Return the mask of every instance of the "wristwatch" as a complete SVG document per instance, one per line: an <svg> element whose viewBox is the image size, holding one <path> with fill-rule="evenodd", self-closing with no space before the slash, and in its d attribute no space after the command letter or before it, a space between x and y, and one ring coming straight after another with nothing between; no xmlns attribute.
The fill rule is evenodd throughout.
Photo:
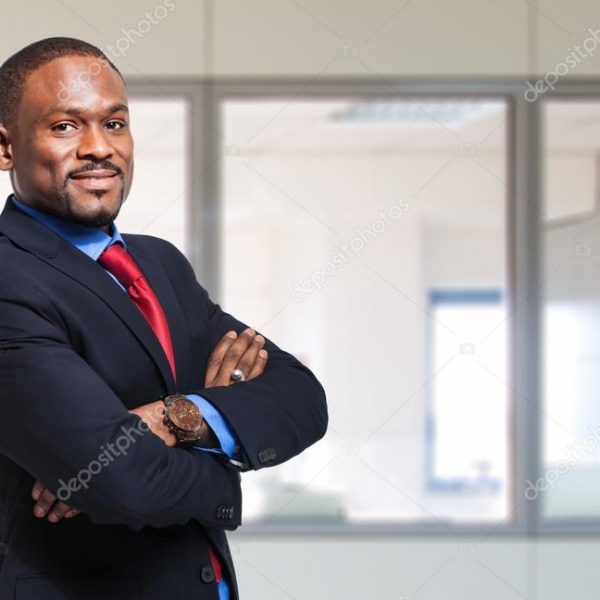
<svg viewBox="0 0 600 600"><path fill-rule="evenodd" d="M176 437L178 447L195 446L210 448L215 448L219 446L219 442L214 433L203 418L197 405L187 397L181 394L174 394L162 398L164 403L163 414L163 422L167 427Z"/></svg>

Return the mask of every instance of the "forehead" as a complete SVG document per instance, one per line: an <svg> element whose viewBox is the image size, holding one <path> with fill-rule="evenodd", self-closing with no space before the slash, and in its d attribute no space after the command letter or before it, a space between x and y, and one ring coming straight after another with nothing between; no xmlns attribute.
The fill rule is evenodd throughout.
<svg viewBox="0 0 600 600"><path fill-rule="evenodd" d="M73 106L84 107L91 111L102 111L114 104L127 102L126 88L121 78L108 63L99 57L81 56L65 56L51 61L30 73L25 82L18 116L28 120L54 109L59 110Z"/></svg>

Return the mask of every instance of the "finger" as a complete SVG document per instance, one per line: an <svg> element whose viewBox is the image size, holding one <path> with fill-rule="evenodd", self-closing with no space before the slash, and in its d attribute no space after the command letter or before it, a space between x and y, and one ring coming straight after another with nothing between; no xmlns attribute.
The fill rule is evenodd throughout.
<svg viewBox="0 0 600 600"><path fill-rule="evenodd" d="M34 485L32 488L32 495L31 493L32 498L36 503L38 500L45 488L45 485L39 481L35 481Z"/></svg>
<svg viewBox="0 0 600 600"><path fill-rule="evenodd" d="M34 507L34 515L39 518L45 517L54 504L56 500L56 498L51 491L45 488L41 494L39 498Z"/></svg>
<svg viewBox="0 0 600 600"><path fill-rule="evenodd" d="M241 370L245 377L248 378L248 374L251 372L257 358L259 352L262 348L264 346L265 340L262 335L255 335L252 342L237 364L236 368Z"/></svg>
<svg viewBox="0 0 600 600"><path fill-rule="evenodd" d="M72 518L77 515L81 513L80 512L78 509L72 508L65 514L65 519L68 519Z"/></svg>
<svg viewBox="0 0 600 600"><path fill-rule="evenodd" d="M268 359L268 352L262 348L258 354L255 362L250 373L247 377L247 380L249 380L259 376L264 372Z"/></svg>
<svg viewBox="0 0 600 600"><path fill-rule="evenodd" d="M221 366L224 357L226 353L237 338L237 332L233 331L228 331L221 339L211 354L208 361L205 382L205 387L212 386L215 378Z"/></svg>
<svg viewBox="0 0 600 600"><path fill-rule="evenodd" d="M55 523L59 521L71 510L70 506L61 501L57 501L53 506L48 515L48 519L50 522Z"/></svg>
<svg viewBox="0 0 600 600"><path fill-rule="evenodd" d="M232 383L231 378L231 374L246 351L254 339L254 329L248 328L241 333L227 351L224 357L219 370L214 381L216 385L228 385Z"/></svg>
<svg viewBox="0 0 600 600"><path fill-rule="evenodd" d="M152 403L145 405L139 409L138 415L151 430L154 431L162 426L164 418L164 410L165 406L163 400L159 400Z"/></svg>

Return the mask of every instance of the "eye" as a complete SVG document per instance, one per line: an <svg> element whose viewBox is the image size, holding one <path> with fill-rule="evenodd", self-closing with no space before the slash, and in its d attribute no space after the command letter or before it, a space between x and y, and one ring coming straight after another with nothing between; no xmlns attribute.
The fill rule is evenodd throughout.
<svg viewBox="0 0 600 600"><path fill-rule="evenodd" d="M112 120L107 123L107 127L111 129L121 129L125 127L126 127L126 123L122 121L116 120Z"/></svg>
<svg viewBox="0 0 600 600"><path fill-rule="evenodd" d="M68 131L67 127L74 127L73 123L68 123L64 122L66 123L61 123L57 124L52 127L52 131L64 132Z"/></svg>

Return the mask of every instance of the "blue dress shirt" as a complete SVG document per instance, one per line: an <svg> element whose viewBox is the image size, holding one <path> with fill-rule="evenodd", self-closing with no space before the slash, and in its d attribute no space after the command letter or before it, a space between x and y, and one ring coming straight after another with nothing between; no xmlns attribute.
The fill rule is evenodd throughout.
<svg viewBox="0 0 600 600"><path fill-rule="evenodd" d="M13 193L12 198L13 204L25 213L51 229L93 260L96 261L105 249L114 243L119 243L126 249L126 245L114 221L111 236L100 229L87 227L60 219L37 210L19 201ZM197 404L204 418L215 434L220 443L221 448L210 448L194 447L194 449L209 452L224 454L234 460L239 458L239 446L235 437L229 426L217 409L205 398L196 394L189 394L187 397ZM229 588L224 576L218 586L220 600L229 600ZM126 290L111 273L106 271L124 291Z"/></svg>

